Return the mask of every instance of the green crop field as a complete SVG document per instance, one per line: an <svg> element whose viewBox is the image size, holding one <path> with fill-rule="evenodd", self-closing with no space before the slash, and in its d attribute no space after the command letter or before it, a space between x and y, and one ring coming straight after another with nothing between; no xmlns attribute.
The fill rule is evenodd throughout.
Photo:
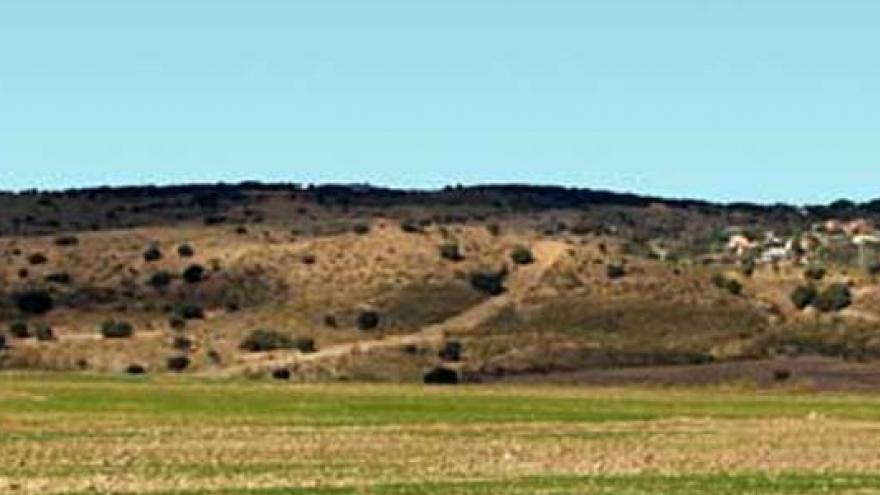
<svg viewBox="0 0 880 495"><path fill-rule="evenodd" d="M793 391L585 389L544 387L478 386L455 388L356 384L302 385L248 381L213 381L172 377L117 379L70 375L1 374L0 379L0 493L243 493L412 494L753 493L880 493L880 397L852 395L813 395Z"/></svg>

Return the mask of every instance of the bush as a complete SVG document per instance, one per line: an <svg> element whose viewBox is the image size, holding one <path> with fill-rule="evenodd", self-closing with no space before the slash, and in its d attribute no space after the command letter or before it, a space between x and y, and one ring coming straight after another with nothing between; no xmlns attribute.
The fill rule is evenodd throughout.
<svg viewBox="0 0 880 495"><path fill-rule="evenodd" d="M627 273L625 267L620 264L609 264L606 268L606 274L609 279L614 280L624 277Z"/></svg>
<svg viewBox="0 0 880 495"><path fill-rule="evenodd" d="M827 272L825 268L816 266L812 266L807 268L804 273L804 277L809 280L820 281L826 276Z"/></svg>
<svg viewBox="0 0 880 495"><path fill-rule="evenodd" d="M426 373L423 378L425 384L444 385L454 385L459 383L459 376L456 371L442 367L437 367Z"/></svg>
<svg viewBox="0 0 880 495"><path fill-rule="evenodd" d="M196 284L201 282L204 280L206 271L204 267L198 264L194 264L189 266L183 271L182 276L183 280L187 283L192 284Z"/></svg>
<svg viewBox="0 0 880 495"><path fill-rule="evenodd" d="M163 257L161 251L158 246L153 245L147 248L144 252L143 257L146 262L154 262L159 260Z"/></svg>
<svg viewBox="0 0 880 495"><path fill-rule="evenodd" d="M70 247L78 245L79 240L76 236L70 235L66 235L64 236L60 236L56 238L54 242L56 246L63 247Z"/></svg>
<svg viewBox="0 0 880 495"><path fill-rule="evenodd" d="M310 338L298 338L294 339L287 335L278 331L269 329L259 329L252 332L244 339L240 345L240 349L252 352L264 352L283 349L296 349L304 353L316 352L316 348L314 340Z"/></svg>
<svg viewBox="0 0 880 495"><path fill-rule="evenodd" d="M193 347L193 342L189 337L178 335L173 338L172 343L172 348L179 351L184 352L190 352Z"/></svg>
<svg viewBox="0 0 880 495"><path fill-rule="evenodd" d="M22 339L31 337L30 329L27 323L23 321L18 321L10 324L8 330L11 335L16 338Z"/></svg>
<svg viewBox="0 0 880 495"><path fill-rule="evenodd" d="M101 335L106 339L119 339L128 338L132 336L134 332L134 328L132 324L126 321L112 319L106 321L101 325L100 330Z"/></svg>
<svg viewBox="0 0 880 495"><path fill-rule="evenodd" d="M51 341L55 340L54 332L51 326L47 324L43 323L44 324L38 324L35 328L35 336L37 340L42 341Z"/></svg>
<svg viewBox="0 0 880 495"><path fill-rule="evenodd" d="M179 304L175 309L175 313L181 318L185 320L197 320L204 319L205 315L203 309L200 305L192 303Z"/></svg>
<svg viewBox="0 0 880 495"><path fill-rule="evenodd" d="M448 341L443 347L440 351L439 354L440 359L449 362L458 362L461 360L462 344L457 341Z"/></svg>
<svg viewBox="0 0 880 495"><path fill-rule="evenodd" d="M818 295L817 289L811 285L801 285L794 289L790 297L792 303L797 309L802 310L813 304Z"/></svg>
<svg viewBox="0 0 880 495"><path fill-rule="evenodd" d="M289 380L291 377L291 373L290 369L286 368L277 368L272 371L272 378L279 380Z"/></svg>
<svg viewBox="0 0 880 495"><path fill-rule="evenodd" d="M181 355L179 356L172 356L166 360L166 366L169 371L176 372L183 372L189 367L190 363L190 359L186 356Z"/></svg>
<svg viewBox="0 0 880 495"><path fill-rule="evenodd" d="M375 311L369 310L360 312L357 318L357 326L360 330L365 331L376 329L379 325L381 321L380 315Z"/></svg>
<svg viewBox="0 0 880 495"><path fill-rule="evenodd" d="M165 271L160 271L151 275L147 283L149 286L158 291L164 290L172 283L173 277L169 272Z"/></svg>
<svg viewBox="0 0 880 495"><path fill-rule="evenodd" d="M32 290L15 294L13 297L16 306L21 312L29 314L40 315L47 313L53 309L54 303L52 296L46 290Z"/></svg>
<svg viewBox="0 0 880 495"><path fill-rule="evenodd" d="M369 234L370 230L370 225L366 223L356 223L353 227L353 232L358 235L364 235Z"/></svg>
<svg viewBox="0 0 880 495"><path fill-rule="evenodd" d="M72 277L68 273L64 272L60 272L58 273L53 273L46 276L45 279L47 282L62 285L69 285L72 281Z"/></svg>
<svg viewBox="0 0 880 495"><path fill-rule="evenodd" d="M850 306L852 301L850 289L846 284L832 284L820 293L816 298L813 304L817 310L827 313L840 311Z"/></svg>
<svg viewBox="0 0 880 495"><path fill-rule="evenodd" d="M477 271L470 274L470 284L472 288L478 291L491 296L496 296L506 292L503 284L505 276L503 272L499 272Z"/></svg>
<svg viewBox="0 0 880 495"><path fill-rule="evenodd" d="M401 221L400 226L401 230L406 233L415 234L423 232L421 226L415 219L409 218Z"/></svg>
<svg viewBox="0 0 880 495"><path fill-rule="evenodd" d="M28 258L28 262L32 265L40 265L44 264L48 262L48 258L44 254L40 253L33 253Z"/></svg>
<svg viewBox="0 0 880 495"><path fill-rule="evenodd" d="M183 244L177 247L177 252L179 257L184 258L189 258L195 256L195 251L193 247L188 244Z"/></svg>
<svg viewBox="0 0 880 495"><path fill-rule="evenodd" d="M6 349L6 339L5 335L1 334L0 335L0 351Z"/></svg>
<svg viewBox="0 0 880 495"><path fill-rule="evenodd" d="M517 246L511 253L510 257L513 263L520 265L528 265L534 263L535 259L532 251L527 248L523 246Z"/></svg>
<svg viewBox="0 0 880 495"><path fill-rule="evenodd" d="M141 375L146 374L146 369L143 365L137 364L131 364L126 368L125 372L130 375Z"/></svg>
<svg viewBox="0 0 880 495"><path fill-rule="evenodd" d="M715 286L723 290L727 291L733 295L740 295L743 289L742 285L738 280L724 276L723 274L717 274L713 276L712 281Z"/></svg>
<svg viewBox="0 0 880 495"><path fill-rule="evenodd" d="M449 242L441 245L439 249L440 255L443 259L454 262L459 262L465 259L462 254L458 244L454 242Z"/></svg>
<svg viewBox="0 0 880 495"><path fill-rule="evenodd" d="M185 319L181 317L177 316L172 316L169 320L169 326L173 329L178 330L182 330L186 327L187 323Z"/></svg>
<svg viewBox="0 0 880 495"><path fill-rule="evenodd" d="M306 253L301 256L300 261L305 265L314 265L316 262L316 257L315 255L310 253Z"/></svg>

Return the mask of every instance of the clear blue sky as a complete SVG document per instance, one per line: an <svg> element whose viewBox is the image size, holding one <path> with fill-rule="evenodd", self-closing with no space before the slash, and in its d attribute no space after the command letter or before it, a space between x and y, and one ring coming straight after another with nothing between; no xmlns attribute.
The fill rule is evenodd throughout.
<svg viewBox="0 0 880 495"><path fill-rule="evenodd" d="M55 188L84 185L256 179L307 182L341 181L412 187L435 187L451 183L514 182L552 183L725 200L817 202L845 196L861 199L880 196L880 4L877 0L423 0L0 0L0 189Z"/></svg>

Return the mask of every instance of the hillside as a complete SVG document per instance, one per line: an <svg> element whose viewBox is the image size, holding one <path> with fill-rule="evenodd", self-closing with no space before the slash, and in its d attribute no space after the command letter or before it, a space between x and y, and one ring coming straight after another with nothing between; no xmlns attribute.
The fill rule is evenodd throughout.
<svg viewBox="0 0 880 495"><path fill-rule="evenodd" d="M309 186L250 184L79 190L53 193L30 192L0 195L0 336L0 366L7 368L132 374L182 372L215 376L273 376L284 379L413 381L430 380L500 380L515 377L554 377L559 374L650 366L685 365L706 369L725 363L814 355L867 364L880 354L877 266L873 250L858 250L879 218L876 203L799 207L711 203L548 187L492 186L434 191L398 191L359 186ZM808 289L815 292L804 305L791 295ZM800 248L815 237L816 247Z"/></svg>

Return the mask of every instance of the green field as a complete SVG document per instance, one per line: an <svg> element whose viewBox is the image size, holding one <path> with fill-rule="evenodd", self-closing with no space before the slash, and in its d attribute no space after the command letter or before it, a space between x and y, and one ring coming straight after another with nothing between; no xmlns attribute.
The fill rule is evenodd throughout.
<svg viewBox="0 0 880 495"><path fill-rule="evenodd" d="M880 433L880 397L735 390L641 390L482 386L455 388L351 384L301 385L244 381L212 381L180 378L116 379L69 375L0 374L0 493L329 493L423 494L570 493L880 493Z"/></svg>

